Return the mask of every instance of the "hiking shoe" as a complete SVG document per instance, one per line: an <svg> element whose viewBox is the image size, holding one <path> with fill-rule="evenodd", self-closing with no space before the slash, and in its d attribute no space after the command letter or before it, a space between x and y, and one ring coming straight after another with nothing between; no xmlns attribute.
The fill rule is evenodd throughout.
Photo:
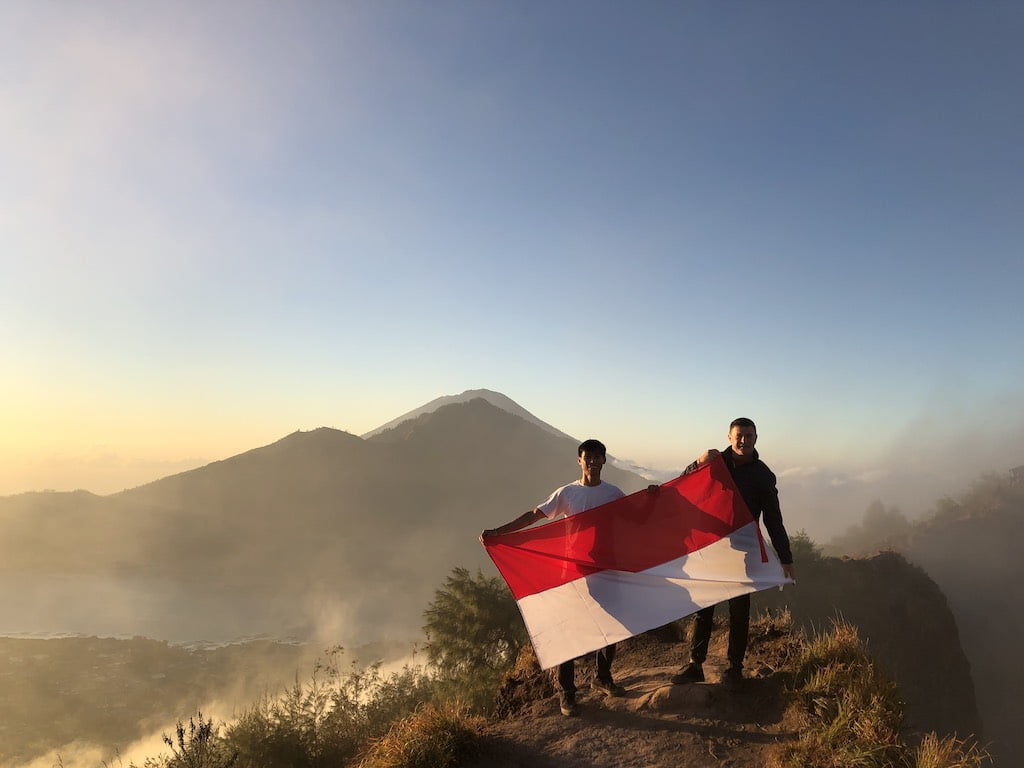
<svg viewBox="0 0 1024 768"><path fill-rule="evenodd" d="M723 689L734 692L741 690L743 683L743 678L741 669L733 667L729 667L724 673L721 681Z"/></svg>
<svg viewBox="0 0 1024 768"><path fill-rule="evenodd" d="M625 689L620 685L616 683L611 679L604 679L595 677L593 683L593 688L604 693L606 695L612 697L620 697L625 695Z"/></svg>
<svg viewBox="0 0 1024 768"><path fill-rule="evenodd" d="M560 711L563 716L570 717L576 716L580 713L576 700L575 693L571 693L563 691L560 695Z"/></svg>
<svg viewBox="0 0 1024 768"><path fill-rule="evenodd" d="M705 679L701 663L691 662L678 673L670 678L671 683L676 684L682 684L704 682Z"/></svg>

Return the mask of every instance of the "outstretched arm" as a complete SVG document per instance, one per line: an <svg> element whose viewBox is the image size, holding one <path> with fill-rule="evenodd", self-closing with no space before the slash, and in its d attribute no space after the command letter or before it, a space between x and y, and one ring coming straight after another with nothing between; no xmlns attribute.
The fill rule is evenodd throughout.
<svg viewBox="0 0 1024 768"><path fill-rule="evenodd" d="M515 519L497 528L491 529L485 529L481 534L481 540L489 537L513 532L529 526L546 516L537 508L534 509L524 513Z"/></svg>

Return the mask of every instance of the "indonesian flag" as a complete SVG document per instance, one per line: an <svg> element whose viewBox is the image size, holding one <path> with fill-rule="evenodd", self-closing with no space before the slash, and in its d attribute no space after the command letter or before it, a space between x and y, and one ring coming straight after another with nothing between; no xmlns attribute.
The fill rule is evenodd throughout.
<svg viewBox="0 0 1024 768"><path fill-rule="evenodd" d="M753 519L721 457L662 486L656 494L644 490L578 514L543 525L485 539L483 544L517 601L541 667L545 669L657 627L733 597L789 583L775 555L766 548L757 522Z"/></svg>

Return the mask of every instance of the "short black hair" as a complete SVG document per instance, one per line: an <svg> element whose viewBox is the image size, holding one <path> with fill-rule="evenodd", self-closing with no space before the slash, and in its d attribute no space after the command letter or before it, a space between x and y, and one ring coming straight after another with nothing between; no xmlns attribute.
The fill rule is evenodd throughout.
<svg viewBox="0 0 1024 768"><path fill-rule="evenodd" d="M583 455L584 451L595 454L606 456L606 446L600 441L592 438L584 441L578 447L578 457Z"/></svg>
<svg viewBox="0 0 1024 768"><path fill-rule="evenodd" d="M735 419L731 422L729 430L731 432L734 427L746 427L753 428L756 434L756 425L750 418L742 417Z"/></svg>

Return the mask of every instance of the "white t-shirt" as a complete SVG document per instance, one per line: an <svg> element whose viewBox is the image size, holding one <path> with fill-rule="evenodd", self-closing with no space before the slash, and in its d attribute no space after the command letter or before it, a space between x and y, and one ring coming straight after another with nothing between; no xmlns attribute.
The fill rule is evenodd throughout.
<svg viewBox="0 0 1024 768"><path fill-rule="evenodd" d="M585 486L580 479L570 484L558 488L542 503L537 508L549 519L554 519L560 516L568 517L618 499L625 495L619 488L603 481L597 486Z"/></svg>

